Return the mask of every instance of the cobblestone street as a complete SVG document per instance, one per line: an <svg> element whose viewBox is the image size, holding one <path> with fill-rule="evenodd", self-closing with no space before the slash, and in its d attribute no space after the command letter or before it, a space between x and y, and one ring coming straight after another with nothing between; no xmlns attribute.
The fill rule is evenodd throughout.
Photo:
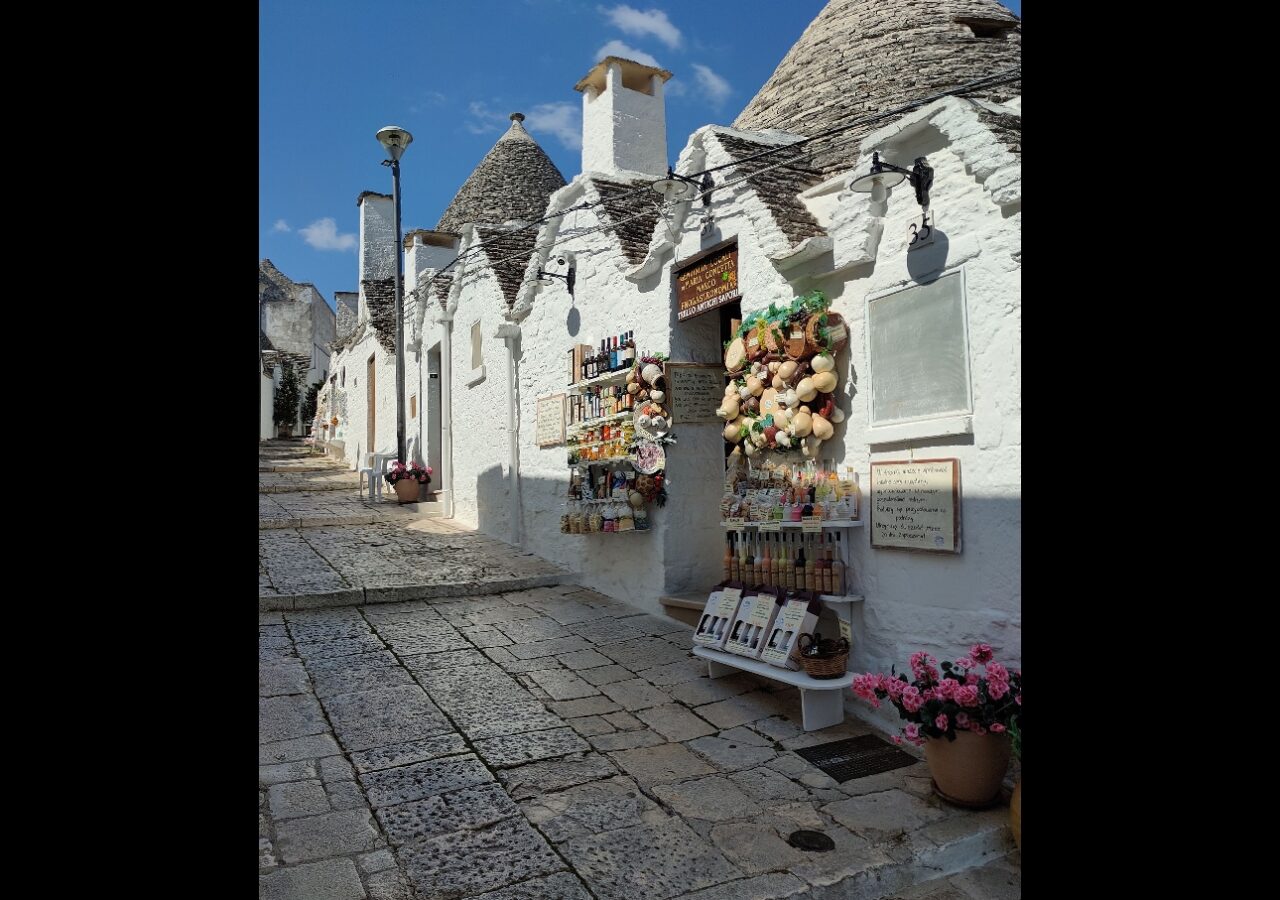
<svg viewBox="0 0 1280 900"><path fill-rule="evenodd" d="M746 675L710 680L704 663L690 656L690 628L566 582L516 590L500 586L550 567L532 557L505 558L511 548L436 519L260 530L259 693L259 900L409 900L414 897L498 900L746 900L902 897L917 900L1011 900L1020 896L1020 860L1009 835L1007 806L972 813L943 804L933 795L925 763L839 784L793 751L872 730L853 721L820 732L802 732L797 690ZM802 852L785 841L797 829L820 830L836 843L831 852ZM461 585L464 594L399 600L383 591L420 591ZM344 590L351 605L318 609L291 607L300 598L336 598ZM266 600L286 605L263 611Z"/></svg>

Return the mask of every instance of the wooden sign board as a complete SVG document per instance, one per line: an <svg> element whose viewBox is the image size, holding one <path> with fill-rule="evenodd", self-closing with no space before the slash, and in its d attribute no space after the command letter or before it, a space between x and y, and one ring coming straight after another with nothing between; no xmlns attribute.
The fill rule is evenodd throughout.
<svg viewBox="0 0 1280 900"><path fill-rule="evenodd" d="M737 256L738 248L736 243L694 258L694 262L677 269L673 273L676 283L678 321L684 321L739 298Z"/></svg>
<svg viewBox="0 0 1280 900"><path fill-rule="evenodd" d="M703 423L722 423L716 412L724 399L725 377L723 366L719 364L685 363L666 362L665 374L669 396L666 401L671 408L673 416L680 424Z"/></svg>
<svg viewBox="0 0 1280 900"><path fill-rule="evenodd" d="M961 553L960 463L958 459L871 462L870 512L871 546L877 549L905 549L934 552Z"/></svg>
<svg viewBox="0 0 1280 900"><path fill-rule="evenodd" d="M565 394L558 394L543 398L539 398L536 402L537 419L536 438L539 447L552 446L565 443Z"/></svg>

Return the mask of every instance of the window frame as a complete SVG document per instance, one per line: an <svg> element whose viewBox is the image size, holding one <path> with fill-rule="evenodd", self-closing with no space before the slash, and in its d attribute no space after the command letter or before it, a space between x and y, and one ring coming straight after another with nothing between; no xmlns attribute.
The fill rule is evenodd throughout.
<svg viewBox="0 0 1280 900"><path fill-rule="evenodd" d="M973 363L968 311L967 271L964 265L941 273L928 281L899 285L868 293L864 299L865 344L868 378L867 401L867 432L869 445L971 434L974 408ZM875 359L872 352L872 303L885 298L935 284L942 278L958 277L960 294L960 333L964 352L966 409L920 415L899 419L876 421L874 409Z"/></svg>

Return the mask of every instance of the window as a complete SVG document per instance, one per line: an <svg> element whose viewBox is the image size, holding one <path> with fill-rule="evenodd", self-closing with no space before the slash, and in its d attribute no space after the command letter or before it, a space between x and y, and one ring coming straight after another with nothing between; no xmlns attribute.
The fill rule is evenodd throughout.
<svg viewBox="0 0 1280 900"><path fill-rule="evenodd" d="M947 275L930 282L868 300L867 322L870 377L870 419L872 443L971 432L972 403L963 271Z"/></svg>
<svg viewBox="0 0 1280 900"><path fill-rule="evenodd" d="M485 380L486 375L482 352L482 340L481 321L476 321L471 328L471 357L472 373L467 382L467 387L473 387Z"/></svg>

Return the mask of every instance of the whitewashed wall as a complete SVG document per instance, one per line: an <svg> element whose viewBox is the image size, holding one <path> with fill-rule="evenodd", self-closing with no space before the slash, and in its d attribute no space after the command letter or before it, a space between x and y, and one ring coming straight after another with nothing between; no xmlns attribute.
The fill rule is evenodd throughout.
<svg viewBox="0 0 1280 900"><path fill-rule="evenodd" d="M260 379L260 439L274 438L273 414L274 410L274 383L271 377L264 374Z"/></svg>

